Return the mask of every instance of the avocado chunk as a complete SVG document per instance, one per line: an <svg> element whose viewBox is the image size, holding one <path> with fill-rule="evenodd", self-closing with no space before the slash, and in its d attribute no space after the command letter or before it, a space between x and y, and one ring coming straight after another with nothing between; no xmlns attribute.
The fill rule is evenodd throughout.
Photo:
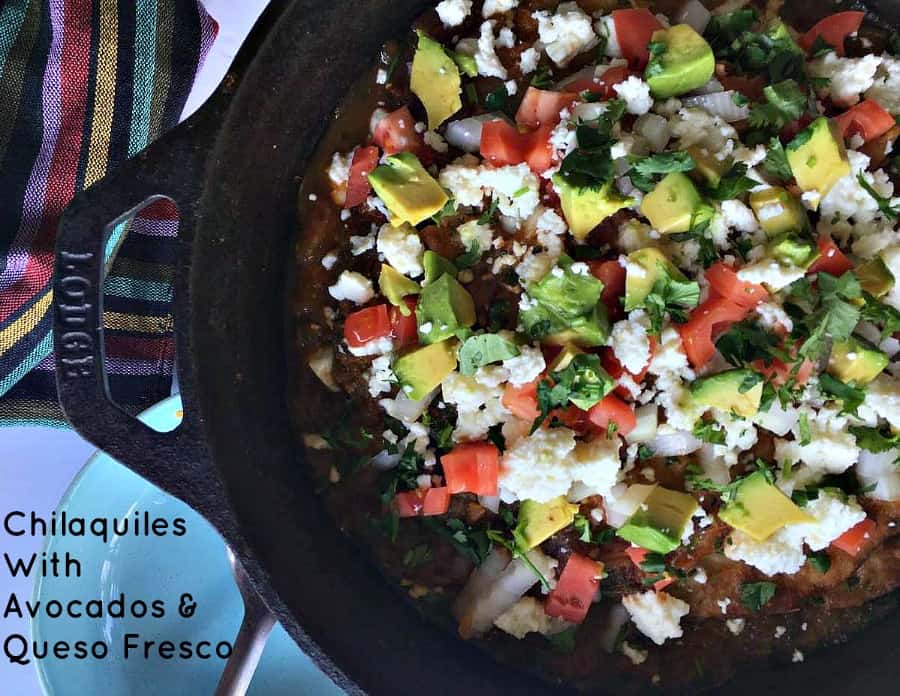
<svg viewBox="0 0 900 696"><path fill-rule="evenodd" d="M444 257L430 250L426 250L423 255L424 279L423 286L429 285L446 273L456 279L458 272L456 266L450 261Z"/></svg>
<svg viewBox="0 0 900 696"><path fill-rule="evenodd" d="M889 362L888 356L861 338L852 336L848 339L843 341L835 341L832 346L827 368L828 373L842 382L853 382L858 385L865 385L875 379L887 366Z"/></svg>
<svg viewBox="0 0 900 696"><path fill-rule="evenodd" d="M576 345L571 343L567 343L562 346L560 351L553 360L548 367L548 372L558 372L565 369L577 355L583 354L583 351Z"/></svg>
<svg viewBox="0 0 900 696"><path fill-rule="evenodd" d="M795 504L771 482L764 471L758 471L744 478L737 486L733 498L719 513L720 519L734 528L744 532L757 541L763 541L785 525L815 521L814 519Z"/></svg>
<svg viewBox="0 0 900 696"><path fill-rule="evenodd" d="M416 311L420 343L427 344L438 342L456 334L458 330L470 327L475 323L476 317L474 302L468 291L450 274L445 273L436 280L422 289Z"/></svg>
<svg viewBox="0 0 900 696"><path fill-rule="evenodd" d="M583 347L603 345L608 337L609 325L604 306L599 302L604 284L591 274L585 263L576 264L570 257L562 255L555 268L542 279L531 284L520 302L520 323L531 338L559 344L572 343Z"/></svg>
<svg viewBox="0 0 900 696"><path fill-rule="evenodd" d="M397 306L403 316L407 316L411 313L409 308L403 300L405 296L419 294L420 290L419 284L403 275L387 264L382 264L378 282L381 293L385 296L392 305Z"/></svg>
<svg viewBox="0 0 900 696"><path fill-rule="evenodd" d="M694 213L701 203L701 198L696 188L688 176L680 172L673 172L665 176L652 191L645 195L641 205L640 211L661 234L689 232Z"/></svg>
<svg viewBox="0 0 900 696"><path fill-rule="evenodd" d="M694 497L689 494L656 486L636 511L617 532L617 536L652 552L663 554L670 553L680 546L685 528L699 507Z"/></svg>
<svg viewBox="0 0 900 696"><path fill-rule="evenodd" d="M542 503L532 500L524 500L520 505L514 536L519 545L525 549L531 549L537 546L557 532L572 524L579 507L568 502L565 496L560 496L547 502Z"/></svg>
<svg viewBox="0 0 900 696"><path fill-rule="evenodd" d="M808 217L800 202L782 187L770 187L762 190L751 192L749 199L749 203L759 221L761 227L768 237L774 237L789 232L804 232L808 227Z"/></svg>
<svg viewBox="0 0 900 696"><path fill-rule="evenodd" d="M418 45L413 59L410 82L411 91L420 99L426 110L429 130L435 130L447 119L462 108L461 95L461 78L457 64L440 43L437 42L418 29Z"/></svg>
<svg viewBox="0 0 900 696"><path fill-rule="evenodd" d="M415 155L406 151L387 157L385 162L367 176L375 192L384 202L393 217L391 221L396 227L405 222L415 226L443 209L448 200L447 194L434 178L429 175Z"/></svg>
<svg viewBox="0 0 900 696"><path fill-rule="evenodd" d="M411 400L419 400L424 398L444 380L457 367L456 346L456 340L446 340L412 350L398 358L393 365L393 370L398 379L404 392Z"/></svg>
<svg viewBox="0 0 900 696"><path fill-rule="evenodd" d="M552 178L560 199L561 207L572 235L579 241L584 240L591 231L607 218L623 208L635 204L634 199L620 196L612 188L612 181L596 189L569 183L565 177L557 174Z"/></svg>
<svg viewBox="0 0 900 696"><path fill-rule="evenodd" d="M849 174L851 170L840 130L834 122L824 117L819 117L793 139L785 148L788 162L797 184L805 192L816 192L818 195L808 202L812 209L817 209L820 198L825 196L838 180Z"/></svg>
<svg viewBox="0 0 900 696"><path fill-rule="evenodd" d="M763 378L751 369L737 368L695 380L691 386L692 397L699 404L733 413L746 418L751 417L758 412L763 390Z"/></svg>
<svg viewBox="0 0 900 696"><path fill-rule="evenodd" d="M462 72L467 76L474 78L478 76L478 71L477 62L474 56L458 52L452 52L451 54L454 61Z"/></svg>
<svg viewBox="0 0 900 696"><path fill-rule="evenodd" d="M696 166L692 173L694 173L704 182L713 188L718 187L722 177L731 170L733 163L733 158L729 156L719 160L715 155L699 145L692 145L687 148L688 153L694 161Z"/></svg>
<svg viewBox="0 0 900 696"><path fill-rule="evenodd" d="M708 43L688 24L681 24L654 32L651 38L651 57L644 74L654 98L666 98L680 95L705 85L712 77L715 66L714 54Z"/></svg>
<svg viewBox="0 0 900 696"><path fill-rule="evenodd" d="M806 241L789 234L786 234L773 241L769 246L768 255L783 264L806 269L818 255L818 250L812 242Z"/></svg>
<svg viewBox="0 0 900 696"><path fill-rule="evenodd" d="M854 271L859 281L861 288L876 298L880 298L889 293L894 286L895 280L893 276L881 257L879 256L858 266Z"/></svg>
<svg viewBox="0 0 900 696"><path fill-rule="evenodd" d="M652 291L657 281L664 276L680 281L687 281L685 277L659 249L648 247L628 254L628 264L626 270L625 312L642 307L646 298Z"/></svg>

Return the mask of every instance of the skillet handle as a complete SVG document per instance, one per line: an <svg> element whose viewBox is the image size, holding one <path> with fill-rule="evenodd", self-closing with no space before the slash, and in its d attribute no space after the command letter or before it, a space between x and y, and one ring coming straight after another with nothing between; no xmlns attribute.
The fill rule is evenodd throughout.
<svg viewBox="0 0 900 696"><path fill-rule="evenodd" d="M228 538L233 530L231 515L223 514L224 488L204 443L201 425L190 402L184 405L185 415L181 426L170 433L157 432L119 408L111 398L104 365L103 288L106 242L114 225L148 203L167 195L176 203L180 214L175 299L176 313L185 294L198 206L208 153L216 139L222 99L213 99L197 114L73 200L61 219L57 238L53 301L57 388L62 409L72 426L84 437L147 480L190 505L210 521ZM187 354L179 345L180 360ZM179 364L180 373L187 366Z"/></svg>

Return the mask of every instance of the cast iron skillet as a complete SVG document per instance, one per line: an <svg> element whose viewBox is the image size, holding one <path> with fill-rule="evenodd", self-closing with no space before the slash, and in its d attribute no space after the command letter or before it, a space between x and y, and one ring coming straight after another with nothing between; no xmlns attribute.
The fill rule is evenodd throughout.
<svg viewBox="0 0 900 696"><path fill-rule="evenodd" d="M274 3L262 16L224 83L199 113L73 201L60 224L54 285L55 339L59 396L67 417L79 433L148 480L185 501L206 517L238 554L260 594L300 646L347 692L381 694L559 694L561 687L497 662L476 648L431 627L389 587L325 515L297 451L288 416L285 301L295 224L295 198L303 168L346 89L371 63L385 38L400 36L429 3L422 0L299 0ZM103 243L114 219L160 194L171 197L180 207L180 260L176 281L177 362L185 412L183 426L171 433L154 432L112 404L103 371L101 278ZM882 621L846 645L821 651L801 665L748 670L728 687L734 693L782 692L832 694L868 689L894 693L896 664L900 663L900 621ZM870 4L896 16L895 0ZM807 15L806 25L834 7L822 7ZM616 684L597 684L598 691L616 692Z"/></svg>

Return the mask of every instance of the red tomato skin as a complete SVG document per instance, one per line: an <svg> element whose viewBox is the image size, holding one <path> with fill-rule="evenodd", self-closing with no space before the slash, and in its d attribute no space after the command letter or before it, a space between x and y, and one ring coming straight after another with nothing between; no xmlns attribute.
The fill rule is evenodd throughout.
<svg viewBox="0 0 900 696"><path fill-rule="evenodd" d="M588 416L588 412L574 405L570 405L562 409L554 409L549 415L551 420L555 417L567 427L580 434L585 434L590 430L591 424Z"/></svg>
<svg viewBox="0 0 900 696"><path fill-rule="evenodd" d="M610 422L614 422L616 426L616 434L626 436L636 427L636 417L633 408L613 394L608 394L588 411L588 417L592 424L605 433Z"/></svg>
<svg viewBox="0 0 900 696"><path fill-rule="evenodd" d="M353 157L349 174L344 208L349 209L365 202L371 191L371 185L367 176L377 167L379 156L379 149L374 146L357 148Z"/></svg>
<svg viewBox="0 0 900 696"><path fill-rule="evenodd" d="M502 120L495 120L483 124L480 148L481 155L493 165L498 167L526 162L533 171L540 173L552 167L553 150L549 140L554 127L547 124L532 132L524 133Z"/></svg>
<svg viewBox="0 0 900 696"><path fill-rule="evenodd" d="M387 305L381 304L359 310L347 316L344 325L344 335L349 347L360 347L371 341L388 336L391 332L391 323Z"/></svg>
<svg viewBox="0 0 900 696"><path fill-rule="evenodd" d="M831 546L840 550L852 556L858 555L868 539L876 529L877 525L872 519L866 518L843 534L831 543Z"/></svg>
<svg viewBox="0 0 900 696"><path fill-rule="evenodd" d="M716 350L714 343L715 335L722 324L730 324L744 319L749 312L748 308L739 306L727 298L715 297L707 300L695 309L691 314L688 322L676 327L682 339L683 347L689 360L694 367L701 367L707 364L715 354Z"/></svg>
<svg viewBox="0 0 900 696"><path fill-rule="evenodd" d="M403 299L410 311L409 316L404 316L398 307L391 307L390 311L391 335L397 342L399 348L410 346L418 343L418 332L416 314L416 309L417 303L415 296L408 296Z"/></svg>
<svg viewBox="0 0 900 696"><path fill-rule="evenodd" d="M879 105L877 101L870 99L866 99L848 110L834 118L844 138L849 138L854 135L859 134L866 143L882 135L892 128L896 122L893 116Z"/></svg>
<svg viewBox="0 0 900 696"><path fill-rule="evenodd" d="M385 116L377 125L373 135L373 141L388 155L396 154L400 152L409 152L420 153L424 144L422 138L415 130L416 121L407 107L403 107Z"/></svg>
<svg viewBox="0 0 900 696"><path fill-rule="evenodd" d="M579 94L583 92L590 92L599 96L605 100L616 98L619 95L614 91L614 86L626 80L634 72L626 66L622 65L608 68L603 74L596 78L592 79L580 79L566 85L566 88Z"/></svg>
<svg viewBox="0 0 900 696"><path fill-rule="evenodd" d="M807 271L808 274L823 272L838 277L853 269L853 264L826 234L818 238L817 243L820 255L811 265Z"/></svg>
<svg viewBox="0 0 900 696"><path fill-rule="evenodd" d="M507 383L501 401L504 406L517 417L525 420L534 421L540 414L537 403L537 387L543 376L541 376L532 382L516 387L511 384Z"/></svg>
<svg viewBox="0 0 900 696"><path fill-rule="evenodd" d="M427 488L397 493L393 501L395 510L400 517L432 516L444 514L449 510L450 496L449 490L445 487Z"/></svg>
<svg viewBox="0 0 900 696"><path fill-rule="evenodd" d="M638 569L644 561L649 552L648 550L638 546L633 545L625 549L625 553Z"/></svg>
<svg viewBox="0 0 900 696"><path fill-rule="evenodd" d="M458 445L440 458L448 491L453 494L467 492L479 495L496 495L498 491L499 465L499 452L494 444L486 442L475 442Z"/></svg>
<svg viewBox="0 0 900 696"><path fill-rule="evenodd" d="M654 32L663 28L660 22L648 9L640 8L632 9L613 10L612 15L617 40L623 55L631 67L642 71L649 60L649 52L647 47Z"/></svg>
<svg viewBox="0 0 900 696"><path fill-rule="evenodd" d="M572 105L578 98L577 92L570 90L563 92L544 90L529 86L517 111L515 119L517 124L531 128L537 128L543 126L550 125L551 129L560 122L560 114L562 110Z"/></svg>
<svg viewBox="0 0 900 696"><path fill-rule="evenodd" d="M545 606L545 611L548 615L564 619L574 624L583 622L599 587L603 565L581 554L573 553L568 558L555 588L549 593Z"/></svg>
<svg viewBox="0 0 900 696"><path fill-rule="evenodd" d="M768 292L762 285L741 281L738 277L735 269L723 262L717 262L705 271L704 276L713 291L720 296L730 300L739 306L750 308L754 307L761 302L767 300Z"/></svg>
<svg viewBox="0 0 900 696"><path fill-rule="evenodd" d="M837 56L845 56L844 41L849 35L858 31L865 16L865 12L853 11L845 11L828 16L818 22L807 32L799 37L798 43L806 52L810 51L817 36L821 36L824 41L835 48Z"/></svg>
<svg viewBox="0 0 900 696"><path fill-rule="evenodd" d="M625 295L626 279L626 272L616 259L605 261L589 261L588 265L592 274L603 283L602 300L607 309L610 319L614 321L624 317L624 308L620 300Z"/></svg>

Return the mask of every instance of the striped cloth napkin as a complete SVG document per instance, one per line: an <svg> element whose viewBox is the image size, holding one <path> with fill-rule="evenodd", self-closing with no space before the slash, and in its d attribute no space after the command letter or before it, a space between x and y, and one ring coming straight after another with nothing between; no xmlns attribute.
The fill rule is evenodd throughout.
<svg viewBox="0 0 900 696"><path fill-rule="evenodd" d="M56 396L52 349L51 284L56 227L63 210L74 195L111 172L178 122L193 81L219 29L199 0L0 0L0 425L36 424L65 427ZM107 368L113 398L125 409L134 413L170 394L174 357L174 337L171 305L178 222L175 207L167 201L156 202L114 229L106 251L118 252L104 285Z"/></svg>

